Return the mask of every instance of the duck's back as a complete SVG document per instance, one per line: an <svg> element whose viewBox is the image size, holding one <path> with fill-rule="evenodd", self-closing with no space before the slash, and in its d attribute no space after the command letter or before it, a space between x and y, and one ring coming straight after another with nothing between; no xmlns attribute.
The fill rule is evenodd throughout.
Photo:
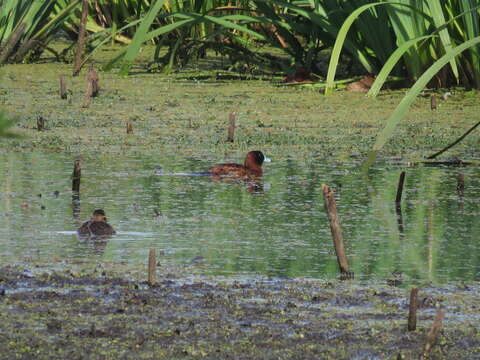
<svg viewBox="0 0 480 360"><path fill-rule="evenodd" d="M209 173L213 174L214 175L223 175L242 176L246 175L248 171L247 170L243 165L232 163L227 163L223 164L220 164L216 165L209 169Z"/></svg>
<svg viewBox="0 0 480 360"><path fill-rule="evenodd" d="M105 222L101 221L94 221L90 220L82 224L77 230L78 234L81 236L98 236L113 235L116 233L112 226Z"/></svg>

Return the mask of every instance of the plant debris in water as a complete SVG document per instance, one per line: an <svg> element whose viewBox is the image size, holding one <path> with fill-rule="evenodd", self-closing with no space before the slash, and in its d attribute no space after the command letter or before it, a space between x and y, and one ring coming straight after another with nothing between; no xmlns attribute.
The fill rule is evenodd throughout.
<svg viewBox="0 0 480 360"><path fill-rule="evenodd" d="M87 271L73 269L58 271L40 267L3 266L0 270L0 325L2 358L69 359L341 359L417 359L439 304L446 310L443 331L431 354L433 359L476 359L480 354L478 285L446 286L442 289L425 287L420 289L417 331L407 332L408 300L407 290L380 284L360 284L354 281L344 282L304 279L232 278L189 277L190 269L163 269L159 282L150 288L145 281L120 276L120 270L104 266Z"/></svg>
<svg viewBox="0 0 480 360"><path fill-rule="evenodd" d="M330 159L348 159L352 156L366 154L371 148L379 131L385 126L385 121L403 97L403 91L385 91L376 99L367 98L362 94L340 91L331 96L323 96L316 89L292 87L273 81L220 81L209 67L185 69L169 76L147 73L140 58L133 74L125 78L113 73L100 72L100 92L88 108L83 108L86 71L78 77L70 77L71 65L47 62L31 65L6 65L0 87L0 104L5 111L19 118L17 132L28 136L28 140L0 141L0 148L18 151L29 150L56 151L91 154L105 153L181 154L186 156L202 153L222 154L233 150L241 154L258 147L276 158L287 155L296 159L319 157ZM472 126L478 113L479 91L450 90L451 95L444 101L440 95L436 112L431 110L429 97L419 97L397 129L394 137L382 151L385 156L403 157L411 160L422 159L452 142ZM444 155L448 157L457 156L464 161L478 156L478 142L476 136L470 136ZM234 111L238 114L234 143L227 142L228 114ZM106 47L97 53L94 64L98 70L111 54ZM68 99L61 99L58 94L59 78L63 73L69 94ZM45 118L45 131L37 131L36 121L38 116ZM134 128L133 133L127 134L127 122ZM146 46L145 53L154 50Z"/></svg>

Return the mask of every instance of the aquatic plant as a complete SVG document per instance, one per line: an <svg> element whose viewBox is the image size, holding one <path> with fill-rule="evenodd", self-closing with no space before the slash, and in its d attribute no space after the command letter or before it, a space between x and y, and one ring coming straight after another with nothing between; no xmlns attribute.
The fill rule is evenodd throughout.
<svg viewBox="0 0 480 360"><path fill-rule="evenodd" d="M459 45L480 35L480 28L471 24L479 24L479 6L468 0L459 2L462 6L454 8L450 1L442 6L438 0L429 0L424 2L406 1L402 4L383 2L377 2L361 6L349 15L339 32L333 49L327 76L327 84L325 92L330 93L335 86L334 78L341 51L348 33L354 24L364 12L383 7L389 8L389 25L383 30L395 32L398 48L384 62L378 78L368 95L375 96L392 70L403 65L404 70L402 75L409 79L416 80L423 74L424 70L434 63L441 55L449 52L454 46ZM445 86L454 82L461 82L465 85L479 87L480 65L480 46L472 46L463 57L449 59L450 73L447 68L440 68L436 75L436 86ZM450 19L446 22L444 13L450 14ZM365 66L366 71L372 67ZM401 5L403 11L398 11Z"/></svg>
<svg viewBox="0 0 480 360"><path fill-rule="evenodd" d="M368 0L352 2L336 1L307 1L260 0L228 6L212 0L182 3L167 1L152 2L148 11L142 18L137 31L141 30L127 50L122 50L111 62L107 69L121 61L123 74L128 73L129 65L137 55L142 44L149 41L155 41L158 47L153 60L161 63L170 70L173 66L191 61L210 48L234 58L233 53L244 62L254 59L269 66L281 67L285 70L303 68L318 74L323 74L322 51L333 48L328 69L326 93L330 93L335 86L334 78L342 49L367 72L381 75L369 95L375 95L391 73L409 81L415 81L436 60L454 47L480 34L479 17L479 5L470 0L441 2L437 0L391 2L387 1L375 2ZM440 86L457 83L476 87L480 87L480 46L470 47L462 56L450 61L449 66L437 74L431 85ZM266 44L283 52L283 59L276 59L253 50L255 44ZM169 46L167 54L161 60L159 55L161 46Z"/></svg>
<svg viewBox="0 0 480 360"><path fill-rule="evenodd" d="M398 123L405 115L408 109L428 83L448 62L450 62L463 52L480 44L480 35L460 45L449 51L439 59L428 69L422 75L401 101L388 119L384 128L379 134L375 143L366 160L363 165L363 169L368 169L374 161L378 152L385 144L392 135Z"/></svg>
<svg viewBox="0 0 480 360"><path fill-rule="evenodd" d="M37 59L41 54L46 49L58 56L59 55L47 46L57 35L63 24L69 17L80 2L79 0L68 1L66 0L52 0L40 1L30 0L26 1L8 0L2 0L0 3L0 65L9 62L21 62L28 58L32 59Z"/></svg>

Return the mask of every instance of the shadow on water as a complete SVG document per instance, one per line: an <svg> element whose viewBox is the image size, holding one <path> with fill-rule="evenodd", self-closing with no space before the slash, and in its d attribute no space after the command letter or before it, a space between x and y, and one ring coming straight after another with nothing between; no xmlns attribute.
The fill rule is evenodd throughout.
<svg viewBox="0 0 480 360"><path fill-rule="evenodd" d="M109 158L87 159L82 168L81 197L71 193L71 157L57 154L12 154L0 154L0 214L0 260L12 262L27 259L47 261L53 257L97 261L119 261L134 265L145 264L147 248L155 248L163 251L161 263L188 264L193 258L203 257L202 268L206 273L284 276L306 276L332 278L337 276L337 265L324 206L321 184L328 184L334 188L349 263L357 278L389 278L394 270L403 273L405 278L439 282L462 279L478 279L480 275L480 245L478 241L480 206L480 170L474 167L463 167L460 177L458 168L432 167L408 168L400 213L394 205L400 168L392 165L372 169L367 179L356 171L355 164L279 160L265 167L265 174L260 181L217 180L201 171L211 165L207 161L171 156L162 161L160 171L158 159L141 156L114 161ZM74 231L96 208L104 208L117 233L102 244L79 241Z"/></svg>

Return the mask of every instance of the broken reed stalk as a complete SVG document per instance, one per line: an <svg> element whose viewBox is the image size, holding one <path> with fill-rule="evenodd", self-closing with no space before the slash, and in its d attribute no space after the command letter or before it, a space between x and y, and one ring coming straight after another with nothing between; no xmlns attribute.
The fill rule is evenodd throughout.
<svg viewBox="0 0 480 360"><path fill-rule="evenodd" d="M398 187L397 185L396 203L397 207L400 207L404 184L405 176L406 175L405 171L402 171L399 178Z"/></svg>
<svg viewBox="0 0 480 360"><path fill-rule="evenodd" d="M431 95L430 100L431 110L436 110L437 108L437 100L436 95Z"/></svg>
<svg viewBox="0 0 480 360"><path fill-rule="evenodd" d="M409 307L408 326L408 331L415 331L416 329L417 316L416 313L418 306L418 288L414 286L414 287L411 288L410 297Z"/></svg>
<svg viewBox="0 0 480 360"><path fill-rule="evenodd" d="M441 330L444 317L444 310L440 308L437 311L434 321L427 335L426 341L420 359L424 360L428 359L431 351L436 342L438 337Z"/></svg>
<svg viewBox="0 0 480 360"><path fill-rule="evenodd" d="M128 134L132 134L133 132L133 124L131 120L127 120L126 129L126 133Z"/></svg>
<svg viewBox="0 0 480 360"><path fill-rule="evenodd" d="M61 99L67 99L67 92L64 75L62 74L63 75L59 75L59 94Z"/></svg>
<svg viewBox="0 0 480 360"><path fill-rule="evenodd" d="M92 88L91 97L97 97L99 93L99 77L97 72L93 66L93 65L89 67L89 69L87 77L87 81L90 81L91 83Z"/></svg>
<svg viewBox="0 0 480 360"><path fill-rule="evenodd" d="M229 126L228 131L227 142L234 142L234 135L236 124L236 114L235 112L231 112L229 115Z"/></svg>
<svg viewBox="0 0 480 360"><path fill-rule="evenodd" d="M44 131L45 129L45 120L42 116L38 116L37 119L37 131Z"/></svg>
<svg viewBox="0 0 480 360"><path fill-rule="evenodd" d="M82 10L79 28L76 53L74 63L73 76L78 76L80 72L83 63L82 61L85 49L86 35L86 26L88 11L88 0L82 0Z"/></svg>
<svg viewBox="0 0 480 360"><path fill-rule="evenodd" d="M322 184L322 188L324 197L324 201L330 225L331 232L337 258L337 259L342 276L346 276L346 278L353 278L353 272L350 272L345 252L343 239L342 232L339 222L337 213L336 204L334 197L334 193L327 184Z"/></svg>
<svg viewBox="0 0 480 360"><path fill-rule="evenodd" d="M99 90L99 77L97 72L93 66L90 66L89 70L86 77L86 86L84 102L83 107L85 108L90 106L91 102L91 98L96 97L98 96Z"/></svg>
<svg viewBox="0 0 480 360"><path fill-rule="evenodd" d="M81 162L78 158L76 161L75 159L74 166L72 180L72 191L75 192L79 193L80 189L81 171Z"/></svg>
<svg viewBox="0 0 480 360"><path fill-rule="evenodd" d="M465 186L464 181L464 175L463 173L459 173L457 177L457 192L460 197L462 197L464 194L464 190Z"/></svg>
<svg viewBox="0 0 480 360"><path fill-rule="evenodd" d="M85 91L84 102L82 107L87 108L91 105L91 101L93 92L93 84L87 76L86 90Z"/></svg>
<svg viewBox="0 0 480 360"><path fill-rule="evenodd" d="M151 287L155 284L156 280L156 256L155 249L151 248L149 251L148 266L148 283Z"/></svg>
<svg viewBox="0 0 480 360"><path fill-rule="evenodd" d="M447 146L439 151L427 157L427 159L433 159L457 144L461 141L474 130L480 125L480 121L479 121L469 129L461 136L452 143Z"/></svg>

